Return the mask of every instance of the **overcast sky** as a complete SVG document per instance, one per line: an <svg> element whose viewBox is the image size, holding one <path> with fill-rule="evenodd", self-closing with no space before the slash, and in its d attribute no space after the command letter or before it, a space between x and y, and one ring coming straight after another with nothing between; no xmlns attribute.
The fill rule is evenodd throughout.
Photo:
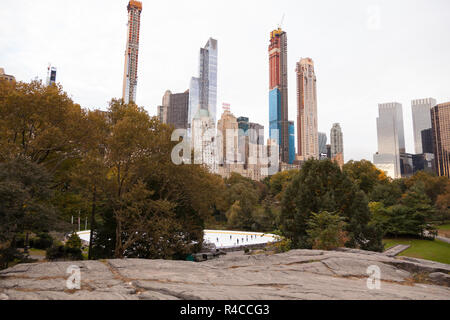
<svg viewBox="0 0 450 320"><path fill-rule="evenodd" d="M223 102L230 103L232 112L237 116L246 116L268 128L268 55L269 33L279 25L285 13L283 28L288 34L289 88L289 108L290 120L296 120L297 115L295 65L303 56L314 59L317 79L319 131L329 133L333 123L339 122L344 130L345 160L371 159L377 150L376 123L377 103L397 101L403 104L407 152L414 151L412 128L411 99L433 97L440 103L450 101L450 0L321 0L315 1L293 0L143 0L137 98L137 103L154 116L165 90L169 89L174 93L188 90L190 77L197 76L199 48L205 45L209 37L215 37L219 43L218 112ZM0 66L21 81L29 81L37 77L45 79L48 62L58 68L57 80L76 102L87 108L106 109L111 97L121 98L126 36L127 0L0 0L3 5L0 14Z"/></svg>

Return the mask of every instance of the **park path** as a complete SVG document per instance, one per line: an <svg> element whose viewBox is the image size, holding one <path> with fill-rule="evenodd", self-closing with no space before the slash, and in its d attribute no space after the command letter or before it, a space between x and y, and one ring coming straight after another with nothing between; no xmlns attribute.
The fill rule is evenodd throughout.
<svg viewBox="0 0 450 320"><path fill-rule="evenodd" d="M436 239L450 244L450 238L448 238L441 236L437 236Z"/></svg>
<svg viewBox="0 0 450 320"><path fill-rule="evenodd" d="M383 254L390 257L394 257L398 255L404 251L410 248L412 246L408 245L396 245L383 252Z"/></svg>

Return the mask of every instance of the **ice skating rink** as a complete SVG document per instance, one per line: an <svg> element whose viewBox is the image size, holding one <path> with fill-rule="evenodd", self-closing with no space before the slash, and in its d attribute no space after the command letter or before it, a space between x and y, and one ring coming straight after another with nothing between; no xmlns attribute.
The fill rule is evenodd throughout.
<svg viewBox="0 0 450 320"><path fill-rule="evenodd" d="M217 249L226 248L230 248L251 245L262 244L274 242L277 240L277 236L272 234L268 234L249 232L232 231L220 230L204 230L204 242L208 244L214 244ZM90 231L88 230L86 231L82 231L77 233L82 240L89 243L90 237Z"/></svg>
<svg viewBox="0 0 450 320"><path fill-rule="evenodd" d="M268 234L248 232L232 231L205 230L204 242L215 245L217 249L226 248L230 248L250 245L263 244L277 241L277 236L272 234Z"/></svg>

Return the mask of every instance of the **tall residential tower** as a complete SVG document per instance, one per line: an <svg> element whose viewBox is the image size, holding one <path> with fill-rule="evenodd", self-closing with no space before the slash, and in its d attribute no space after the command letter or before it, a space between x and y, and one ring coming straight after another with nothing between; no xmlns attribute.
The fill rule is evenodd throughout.
<svg viewBox="0 0 450 320"><path fill-rule="evenodd" d="M206 115L211 118L211 121L215 126L216 122L217 96L217 83L218 61L218 41L214 39L210 38L204 47L200 49L199 64L199 77L193 77L190 84L189 109L188 122L189 128L193 128L192 124L195 117L199 118L202 115Z"/></svg>
<svg viewBox="0 0 450 320"><path fill-rule="evenodd" d="M344 165L344 152L343 135L342 130L339 123L334 123L330 132L331 146L331 156L332 160L336 161L341 167Z"/></svg>
<svg viewBox="0 0 450 320"><path fill-rule="evenodd" d="M314 69L314 61L310 58L305 58L300 60L297 64L296 73L297 71L297 106L298 110L297 127L297 141L298 145L297 150L298 154L297 158L302 162L311 158L315 159L319 159L318 121L317 112L317 102L316 77Z"/></svg>
<svg viewBox="0 0 450 320"><path fill-rule="evenodd" d="M450 178L450 102L439 104L431 108L432 135L434 155L435 155L435 171L438 176L445 176Z"/></svg>
<svg viewBox="0 0 450 320"><path fill-rule="evenodd" d="M137 76L138 68L139 42L140 30L140 20L142 9L142 2L131 0L128 5L128 30L125 57L125 65L123 83L123 100L127 103L136 101L136 93L138 74Z"/></svg>
<svg viewBox="0 0 450 320"><path fill-rule="evenodd" d="M423 151L422 140L422 131L430 129L432 127L431 122L431 110L437 103L435 99L431 98L423 99L413 100L411 103L412 107L413 127L414 132L415 152L417 154L421 154L426 153Z"/></svg>
<svg viewBox="0 0 450 320"><path fill-rule="evenodd" d="M293 161L290 156L290 132L288 116L288 78L287 55L287 34L280 28L271 32L269 50L269 59L270 81L269 105L270 139L277 141L280 149L280 161L286 163L292 163ZM291 148L296 148L293 144Z"/></svg>

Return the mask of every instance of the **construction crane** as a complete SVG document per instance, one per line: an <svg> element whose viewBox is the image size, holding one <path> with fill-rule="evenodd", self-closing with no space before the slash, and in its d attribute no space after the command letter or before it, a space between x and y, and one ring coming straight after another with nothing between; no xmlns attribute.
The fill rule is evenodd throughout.
<svg viewBox="0 0 450 320"><path fill-rule="evenodd" d="M285 17L285 13L284 12L281 20L281 23L279 24L278 29L282 29Z"/></svg>

